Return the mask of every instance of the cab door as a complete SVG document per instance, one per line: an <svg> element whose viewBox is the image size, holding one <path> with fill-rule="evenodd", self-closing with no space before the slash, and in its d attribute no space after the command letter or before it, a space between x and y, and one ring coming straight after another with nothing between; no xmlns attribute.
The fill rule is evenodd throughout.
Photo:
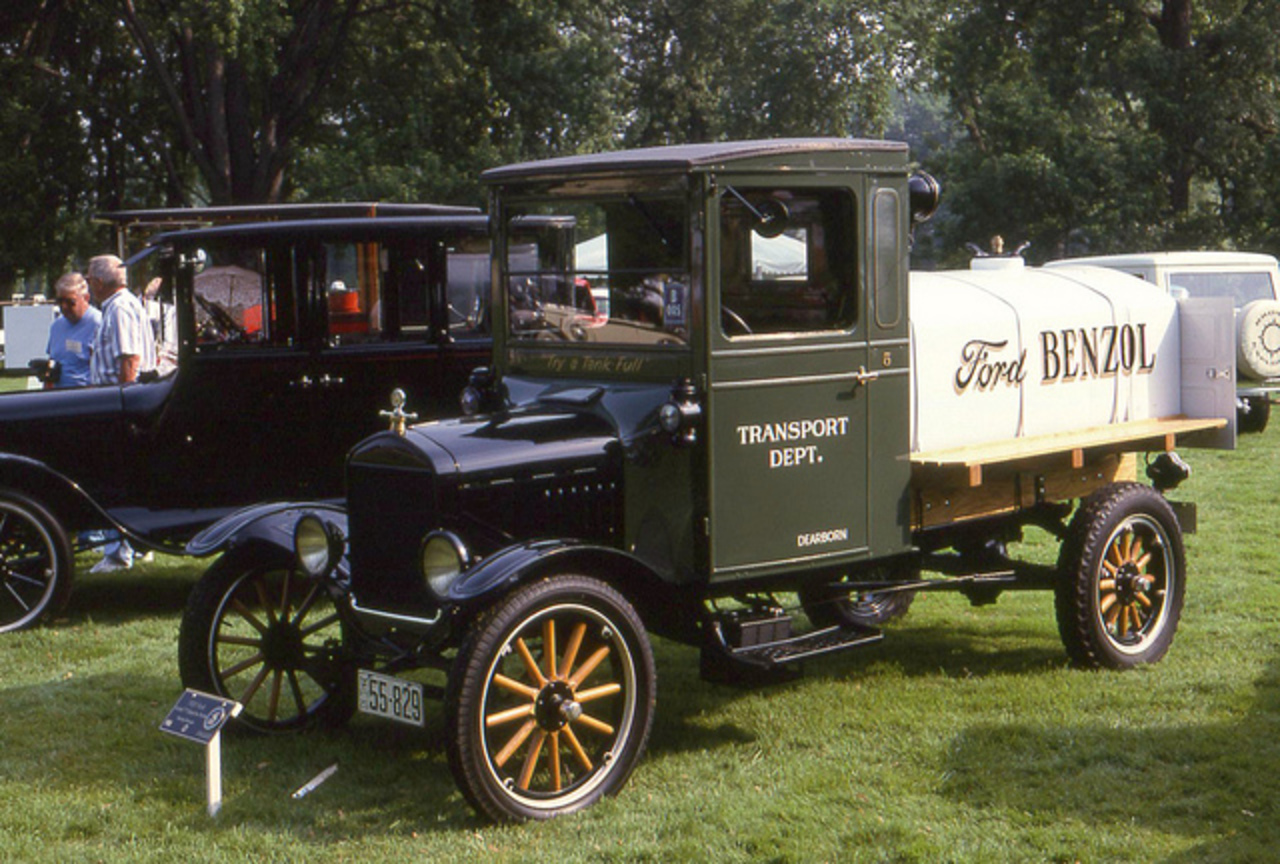
<svg viewBox="0 0 1280 864"><path fill-rule="evenodd" d="M859 203L854 188L752 179L720 176L708 218L708 332L709 533L712 580L732 580L868 556L868 393L878 382L870 360L864 263L859 260Z"/></svg>

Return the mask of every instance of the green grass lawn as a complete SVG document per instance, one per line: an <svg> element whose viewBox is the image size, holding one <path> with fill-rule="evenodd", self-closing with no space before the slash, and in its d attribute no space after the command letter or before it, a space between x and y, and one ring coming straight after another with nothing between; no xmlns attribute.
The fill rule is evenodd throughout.
<svg viewBox="0 0 1280 864"><path fill-rule="evenodd" d="M804 680L770 689L742 691L699 682L695 650L658 642L659 709L648 752L621 795L578 815L542 824L496 827L477 819L454 788L444 759L438 716L424 732L359 718L343 730L290 738L231 737L224 743L225 805L216 820L205 815L201 748L160 733L157 727L179 694L175 641L184 596L201 571L197 563L165 558L123 576L81 577L66 617L50 626L0 638L0 862L62 862L739 861L797 862L1276 861L1280 851L1280 554L1274 525L1280 512L1280 424L1231 453L1184 452L1195 472L1176 496L1199 503L1200 531L1188 538L1189 590L1178 637L1162 664L1124 674L1068 669L1047 593L1005 594L995 606L974 608L953 594L923 595L880 645L808 664ZM292 791L334 761L341 767L328 782L303 800L291 800ZM1041 536L1029 539L1043 556L1052 550Z"/></svg>

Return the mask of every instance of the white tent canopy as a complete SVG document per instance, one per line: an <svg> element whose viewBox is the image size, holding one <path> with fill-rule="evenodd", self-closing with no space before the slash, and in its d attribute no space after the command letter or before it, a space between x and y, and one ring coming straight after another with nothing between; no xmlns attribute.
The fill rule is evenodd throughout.
<svg viewBox="0 0 1280 864"><path fill-rule="evenodd" d="M784 235L773 238L752 234L753 278L764 279L806 275L807 270L807 251L805 241ZM576 245L576 270L589 272L603 272L608 270L608 234L601 234Z"/></svg>

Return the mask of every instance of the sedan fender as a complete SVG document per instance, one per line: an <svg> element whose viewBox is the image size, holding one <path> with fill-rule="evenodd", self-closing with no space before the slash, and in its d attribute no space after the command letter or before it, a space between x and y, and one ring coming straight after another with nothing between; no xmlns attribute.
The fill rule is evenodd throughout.
<svg viewBox="0 0 1280 864"><path fill-rule="evenodd" d="M345 534L347 527L346 509L333 503L312 501L308 502L281 502L253 505L234 512L201 531L186 544L185 552L196 557L204 557L220 552L225 552L251 542L263 542L280 548L292 555L294 547L294 529L300 517L309 513L317 515L326 522L337 527Z"/></svg>

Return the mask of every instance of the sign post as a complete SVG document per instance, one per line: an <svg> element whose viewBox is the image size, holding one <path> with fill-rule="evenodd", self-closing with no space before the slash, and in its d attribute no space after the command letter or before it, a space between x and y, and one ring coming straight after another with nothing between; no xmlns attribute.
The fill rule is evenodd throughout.
<svg viewBox="0 0 1280 864"><path fill-rule="evenodd" d="M221 757L221 730L227 721L238 715L243 707L240 703L187 688L159 727L162 731L205 746L208 812L211 817L216 816L222 806Z"/></svg>

